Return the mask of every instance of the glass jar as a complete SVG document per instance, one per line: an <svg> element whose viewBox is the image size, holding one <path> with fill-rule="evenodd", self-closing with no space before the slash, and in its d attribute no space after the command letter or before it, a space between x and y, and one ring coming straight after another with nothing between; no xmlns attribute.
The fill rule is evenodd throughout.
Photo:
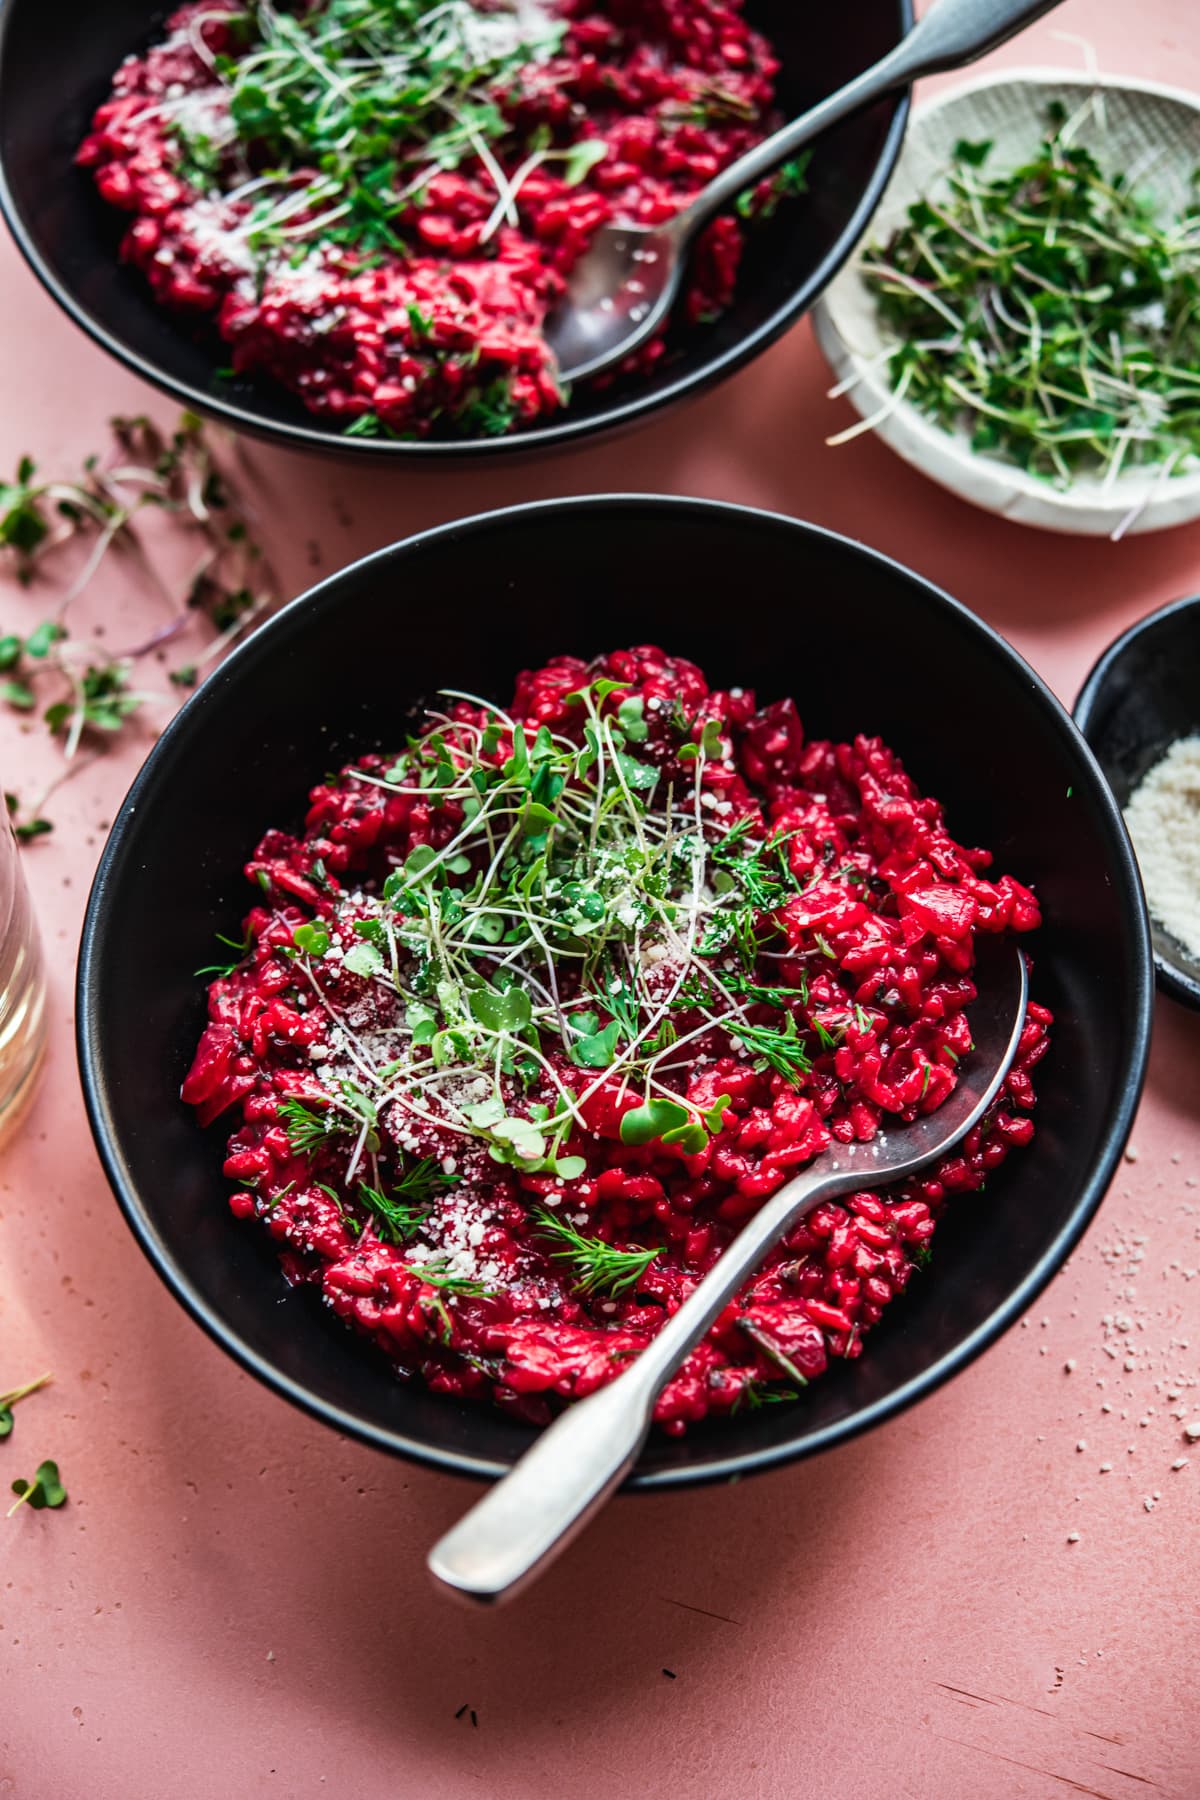
<svg viewBox="0 0 1200 1800"><path fill-rule="evenodd" d="M0 832L0 1139L15 1126L34 1088L40 1068L46 1033L45 977L41 945L23 869L19 847L6 818Z"/></svg>

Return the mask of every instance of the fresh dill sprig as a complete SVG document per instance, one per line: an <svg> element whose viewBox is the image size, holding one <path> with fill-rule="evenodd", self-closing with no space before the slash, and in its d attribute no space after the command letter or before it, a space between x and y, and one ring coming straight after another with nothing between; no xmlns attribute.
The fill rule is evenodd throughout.
<svg viewBox="0 0 1200 1800"><path fill-rule="evenodd" d="M811 1068L811 1059L797 1028L794 1014L787 1013L783 1027L771 1027L741 1022L731 1028L731 1035L757 1058L759 1063L777 1072L796 1084Z"/></svg>
<svg viewBox="0 0 1200 1800"><path fill-rule="evenodd" d="M347 1132L349 1128L348 1121L330 1108L318 1113L294 1096L281 1101L278 1110L279 1116L285 1127L291 1148L299 1154L309 1153L325 1145L330 1137Z"/></svg>
<svg viewBox="0 0 1200 1800"><path fill-rule="evenodd" d="M415 1265L406 1265L408 1272L427 1285L454 1296L474 1298L485 1297L491 1292L486 1283L475 1278L463 1276L450 1271L445 1259L435 1259L426 1263Z"/></svg>
<svg viewBox="0 0 1200 1800"><path fill-rule="evenodd" d="M445 1174L436 1158L429 1157L420 1160L396 1179L390 1193L364 1182L359 1183L356 1196L370 1213L377 1232L398 1245L412 1241L430 1216L437 1191L455 1184L457 1176Z"/></svg>
<svg viewBox="0 0 1200 1800"><path fill-rule="evenodd" d="M539 1231L557 1240L560 1247L551 1252L553 1259L571 1264L574 1290L583 1296L600 1294L615 1296L634 1288L660 1252L658 1248L622 1250L597 1237L584 1236L567 1220L542 1207L536 1207L533 1214Z"/></svg>

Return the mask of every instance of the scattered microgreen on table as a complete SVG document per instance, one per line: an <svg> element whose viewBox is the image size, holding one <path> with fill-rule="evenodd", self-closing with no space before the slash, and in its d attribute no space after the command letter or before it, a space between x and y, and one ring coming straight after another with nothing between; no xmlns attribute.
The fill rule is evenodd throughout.
<svg viewBox="0 0 1200 1800"><path fill-rule="evenodd" d="M28 1505L34 1510L62 1507L68 1496L61 1481L57 1463L47 1458L37 1467L33 1482L20 1478L12 1482L11 1489L18 1497L8 1511L9 1518L23 1505Z"/></svg>
<svg viewBox="0 0 1200 1800"><path fill-rule="evenodd" d="M12 1409L16 1404L49 1384L53 1378L50 1373L46 1373L25 1384L0 1394L0 1439L6 1438L12 1433L15 1421Z"/></svg>
<svg viewBox="0 0 1200 1800"><path fill-rule="evenodd" d="M860 267L894 342L885 355L894 394L883 412L838 436L843 440L875 425L903 399L949 430L965 422L973 445L1063 487L1085 472L1113 480L1124 468L1157 467L1168 476L1200 465L1200 191L1194 176L1192 204L1169 218L1138 192L1124 171L1107 172L1093 154L1074 140L1080 117L1068 121L1060 103L1049 110L1047 136L1033 155L1015 168L992 171L992 144L960 142L943 181L909 208L906 221L886 243L873 246Z"/></svg>
<svg viewBox="0 0 1200 1800"><path fill-rule="evenodd" d="M78 477L41 479L32 458L22 458L12 482L0 484L0 562L7 560L22 586L46 586L68 544L87 545L82 567L60 584L54 613L23 633L9 629L0 634L0 699L15 711L39 715L51 733L60 739L68 765L86 740L98 748L120 735L149 702L180 699L133 686L134 668L204 618L217 633L202 653L169 675L176 689L190 689L215 660L277 603L278 585L199 418L185 412L170 435L146 417L112 419L112 445L107 458L89 457ZM146 640L115 656L99 644L74 639L67 624L70 610L110 554L139 571L161 595L168 619ZM198 551L181 590L169 586L137 527L154 513L196 539ZM27 842L52 830L39 802L26 806L12 793L5 796L17 838Z"/></svg>

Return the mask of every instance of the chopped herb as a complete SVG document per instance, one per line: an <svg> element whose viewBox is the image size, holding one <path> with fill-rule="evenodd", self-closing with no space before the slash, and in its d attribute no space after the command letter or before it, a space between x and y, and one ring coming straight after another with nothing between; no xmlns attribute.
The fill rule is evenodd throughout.
<svg viewBox="0 0 1200 1800"><path fill-rule="evenodd" d="M551 1252L553 1259L570 1263L575 1291L583 1295L601 1294L615 1296L635 1288L660 1252L657 1248L622 1250L597 1237L584 1236L569 1222L543 1207L536 1207L533 1214L538 1230L557 1241L560 1247Z"/></svg>
<svg viewBox="0 0 1200 1800"><path fill-rule="evenodd" d="M341 1115L330 1108L319 1114L295 1097L281 1101L278 1110L279 1116L285 1127L291 1148L298 1153L307 1153L325 1146L329 1139L350 1129L349 1122Z"/></svg>

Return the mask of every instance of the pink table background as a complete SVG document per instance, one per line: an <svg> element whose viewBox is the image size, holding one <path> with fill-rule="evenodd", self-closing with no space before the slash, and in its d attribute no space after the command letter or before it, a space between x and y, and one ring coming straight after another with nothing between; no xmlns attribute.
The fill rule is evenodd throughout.
<svg viewBox="0 0 1200 1800"><path fill-rule="evenodd" d="M197 1800L228 1794L528 1800L599 1792L872 1800L1047 1800L1078 1793L1110 1800L1193 1800L1200 1792L1197 1613L1199 1444L1182 1470L1183 1423L1200 1416L1200 1129L1196 1115L1200 1020L1160 999L1150 1078L1129 1158L1085 1242L1030 1316L968 1372L916 1410L835 1454L730 1488L618 1501L537 1589L502 1615L460 1613L426 1586L422 1555L474 1490L338 1439L246 1378L190 1323L142 1259L111 1201L85 1126L71 1042L72 970L82 907L105 830L147 744L144 739L96 763L53 798L57 832L27 855L53 966L53 1039L46 1080L23 1134L0 1159L0 1387L52 1367L56 1386L20 1408L15 1436L0 1449L3 1483L56 1455L72 1497L64 1511L0 1520L0 1795L33 1800ZM948 587L1007 634L1069 702L1100 647L1148 608L1200 586L1200 528L1109 546L1032 533L985 517L938 492L869 440L832 452L822 441L850 415L823 397L828 380L805 323L737 380L692 408L613 447L482 476L391 477L254 448L248 454L287 591L418 526L531 497L622 488L722 496L807 517L865 538ZM6 370L0 472L28 449L49 472L74 468L116 410L170 411L73 331L3 241L0 254ZM1200 88L1200 35L1188 0L1073 0L997 61L1080 63L1072 32L1095 46L1101 64ZM53 764L40 736L4 711L0 757L6 783L33 793ZM156 614L113 565L103 580L112 641ZM1 582L0 626L27 630L48 606Z"/></svg>

